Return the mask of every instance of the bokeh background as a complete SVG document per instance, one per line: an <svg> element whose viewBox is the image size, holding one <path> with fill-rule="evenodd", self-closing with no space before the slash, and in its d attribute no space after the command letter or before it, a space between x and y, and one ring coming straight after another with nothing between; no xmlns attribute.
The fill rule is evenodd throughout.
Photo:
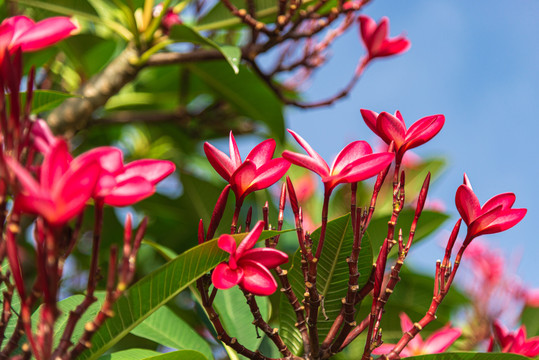
<svg viewBox="0 0 539 360"><path fill-rule="evenodd" d="M292 109L287 111L287 125L299 133L329 161L350 141L360 139L375 143L375 138L361 118L360 109L365 108L379 112L401 110L407 125L424 116L441 113L446 116L446 125L431 142L416 151L421 157L442 156L448 160L446 170L433 185L430 195L443 201L452 218L443 227L449 232L458 217L454 204L454 195L466 171L481 203L502 192L514 192L517 197L515 207L525 207L529 212L522 222L507 232L488 236L485 240L502 250L509 259L512 267L525 282L533 287L539 287L537 259L539 255L539 237L537 233L539 206L537 191L539 175L538 121L539 105L539 20L539 1L525 0L512 2L474 1L410 1L378 0L366 6L364 13L378 20L383 16L389 16L391 37L405 33L413 43L411 49L405 54L387 59L379 59L371 64L350 96L331 107L321 110L300 111ZM308 99L314 100L328 97L338 91L339 86L347 82L364 50L355 28L334 44L331 59L325 68L311 79L307 93ZM432 273L435 260L443 256L440 244L448 235L439 232L429 240L419 244L411 256L416 267Z"/></svg>

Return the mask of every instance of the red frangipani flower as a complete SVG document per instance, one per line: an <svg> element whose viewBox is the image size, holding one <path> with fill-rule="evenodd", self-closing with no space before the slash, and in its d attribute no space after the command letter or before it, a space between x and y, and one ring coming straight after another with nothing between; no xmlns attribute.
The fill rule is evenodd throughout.
<svg viewBox="0 0 539 360"><path fill-rule="evenodd" d="M17 177L21 186L21 191L15 196L14 208L22 212L37 214L46 219L49 224L60 226L80 213L91 196L101 171L100 165L94 160L83 161L75 163L71 162L71 156L65 141L57 139L48 153L44 154L44 161L40 168L39 184L29 172L16 161L6 156L5 161Z"/></svg>
<svg viewBox="0 0 539 360"><path fill-rule="evenodd" d="M495 337L500 345L502 353L511 353L520 354L529 357L536 357L539 353L539 336L528 339L527 340L526 329L524 325L521 326L518 331L514 333L510 333L496 320L493 325ZM493 344L492 339L489 348L489 352L492 352Z"/></svg>
<svg viewBox="0 0 539 360"><path fill-rule="evenodd" d="M452 328L448 325L432 333L424 342L420 334L416 335L401 352L400 355L402 358L411 356L441 353L447 350L460 336L462 332L459 328ZM409 331L413 328L413 324L409 317L403 312L400 315L401 328L403 332ZM396 344L387 344L385 343L371 353L375 355L387 354L394 348Z"/></svg>
<svg viewBox="0 0 539 360"><path fill-rule="evenodd" d="M230 157L207 142L204 145L204 151L210 163L213 167L224 179L230 183L232 191L235 193L237 205L242 203L245 197L251 192L269 187L279 180L286 172L290 168L290 163L282 158L272 159L276 145L275 140L271 139L266 140L257 145L247 156L243 163L235 140L232 132L230 132L229 141L229 147Z"/></svg>
<svg viewBox="0 0 539 360"><path fill-rule="evenodd" d="M330 168L317 152L313 150L306 141L292 130L288 130L289 132L304 149L308 155L300 154L285 150L283 153L283 157L292 163L310 170L320 175L324 184L326 194L330 193L336 185L343 183L349 183L362 181L377 174L389 165L394 160L394 154L387 152L377 153L373 154L371 148L367 142L363 141L355 141L346 146L337 156Z"/></svg>
<svg viewBox="0 0 539 360"><path fill-rule="evenodd" d="M481 207L478 198L474 193L466 174L464 174L464 184L460 186L457 190L455 198L456 206L462 218L468 227L466 237L464 241L464 246L470 243L473 238L482 235L496 233L504 231L512 227L522 220L528 210L524 209L513 209L511 208L514 203L516 198L514 193L505 193L497 195L490 199Z"/></svg>
<svg viewBox="0 0 539 360"><path fill-rule="evenodd" d="M371 110L361 109L361 113L364 120L368 127L385 142L389 145L393 141L395 145L395 149L397 156L397 162L400 163L405 152L410 149L417 147L431 140L442 128L446 119L442 114L428 116L421 119L412 124L408 130L401 114L398 110L394 115L384 112L379 114Z"/></svg>
<svg viewBox="0 0 539 360"><path fill-rule="evenodd" d="M5 19L0 25L0 61L1 63L6 50L12 55L19 47L23 52L36 51L52 45L68 37L78 30L78 26L68 17L52 17L36 23L31 19L25 16L16 16Z"/></svg>
<svg viewBox="0 0 539 360"><path fill-rule="evenodd" d="M230 235L222 235L218 240L218 247L230 254L229 261L217 265L212 275L212 281L215 287L219 289L228 289L238 284L243 289L250 292L255 295L264 296L273 294L277 288L277 283L268 269L274 268L287 262L288 258L287 254L278 250L271 248L253 248L261 234L264 226L264 221L259 221L251 231L242 241L238 247L234 238Z"/></svg>
<svg viewBox="0 0 539 360"><path fill-rule="evenodd" d="M97 161L102 169L100 177L93 193L93 197L97 199L102 199L104 203L113 206L129 206L154 194L155 190L155 185L172 173L175 169L175 165L169 161L163 160L145 159L137 160L127 164L123 164L123 155L120 149L108 146L93 149L79 156L75 161L81 163L92 161Z"/></svg>
<svg viewBox="0 0 539 360"><path fill-rule="evenodd" d="M410 46L410 41L403 36L401 36L394 38L388 38L389 28L389 21L387 17L383 17L377 25L375 21L366 15L360 15L358 19L361 38L368 52L369 58L383 57L400 54L408 50Z"/></svg>

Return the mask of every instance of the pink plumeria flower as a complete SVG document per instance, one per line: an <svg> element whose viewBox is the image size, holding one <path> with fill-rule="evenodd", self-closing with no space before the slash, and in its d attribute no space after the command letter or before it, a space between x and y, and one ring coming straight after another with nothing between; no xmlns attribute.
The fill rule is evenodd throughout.
<svg viewBox="0 0 539 360"><path fill-rule="evenodd" d="M481 235L497 233L508 229L519 223L526 214L527 209L511 209L514 203L516 198L514 193L505 193L497 195L490 199L481 207L478 199L473 190L466 174L464 174L464 184L457 189L455 200L456 206L462 218L467 225L467 234L464 242L464 246L470 243L472 239Z"/></svg>
<svg viewBox="0 0 539 360"><path fill-rule="evenodd" d="M395 55L405 52L410 48L410 41L403 36L401 36L394 38L388 38L389 28L389 21L387 17L383 17L377 26L376 21L365 15L360 15L358 19L361 38L368 52L368 55L370 59Z"/></svg>
<svg viewBox="0 0 539 360"><path fill-rule="evenodd" d="M0 63L2 60L6 49L11 55L18 49L24 52L35 51L48 47L68 37L78 30L78 26L68 17L52 17L36 23L31 19L25 16L16 16L5 19L0 25Z"/></svg>
<svg viewBox="0 0 539 360"><path fill-rule="evenodd" d="M264 296L273 294L277 288L277 284L269 270L287 262L288 258L287 254L281 251L271 248L253 248L261 235L264 225L264 221L259 221L251 231L242 241L238 247L232 235L222 235L218 240L218 247L230 254L229 261L217 265L212 275L212 281L215 287L219 289L228 289L238 284L243 289L255 295Z"/></svg>
<svg viewBox="0 0 539 360"><path fill-rule="evenodd" d="M91 196L102 169L96 161L86 161L74 163L69 153L67 143L63 140L57 139L48 153L44 154L44 161L40 168L39 182L35 180L29 172L16 161L9 157L5 157L6 163L15 174L21 186L21 191L15 196L14 208L18 211L40 215L51 225L60 226L76 216L80 213Z"/></svg>
<svg viewBox="0 0 539 360"><path fill-rule="evenodd" d="M346 146L337 156L330 168L318 153L312 149L306 141L292 130L288 130L289 132L304 149L308 155L301 154L285 150L283 153L283 157L292 163L310 170L320 175L325 187L325 193L329 195L336 185L343 183L349 183L362 181L377 174L388 166L394 160L394 154L389 152L375 153L374 155L370 146L366 141L355 141Z"/></svg>
<svg viewBox="0 0 539 360"><path fill-rule="evenodd" d="M85 153L80 155L76 161L80 162L97 161L103 170L93 193L94 198L103 200L104 203L113 206L129 206L150 196L155 193L155 185L172 173L175 169L174 163L164 160L145 159L137 160L127 164L123 165L123 154L119 148L108 146L103 146L91 150Z"/></svg>
<svg viewBox="0 0 539 360"><path fill-rule="evenodd" d="M496 320L493 325L495 338L500 345L502 353L513 353L523 355L529 357L535 357L539 355L539 336L533 337L527 340L526 329L523 324L515 333L511 333L506 329ZM489 352L492 352L493 348L493 342L491 339L491 344L489 347Z"/></svg>
<svg viewBox="0 0 539 360"><path fill-rule="evenodd" d="M30 131L30 136L34 146L36 150L44 154L49 153L52 146L56 141L56 138L53 134L46 121L41 119L37 119L32 125Z"/></svg>
<svg viewBox="0 0 539 360"><path fill-rule="evenodd" d="M389 145L393 141L395 145L395 149L397 156L397 162L400 163L406 151L419 146L431 140L442 128L446 119L442 114L428 116L420 119L413 124L407 129L401 113L397 110L395 115L385 112L379 114L371 110L361 109L361 113L364 120L368 127L385 142Z"/></svg>
<svg viewBox="0 0 539 360"><path fill-rule="evenodd" d="M266 140L257 145L247 156L243 163L233 134L230 131L229 140L229 147L230 157L207 142L204 145L204 151L210 163L213 167L224 179L230 183L232 191L235 193L237 205L241 205L246 196L254 191L266 188L277 182L286 172L290 168L290 163L286 160L282 158L278 158L272 159L276 145L275 140L271 139Z"/></svg>
<svg viewBox="0 0 539 360"><path fill-rule="evenodd" d="M448 324L442 328L434 332L424 341L423 340L420 334L417 334L402 351L400 355L402 358L419 355L423 355L439 353L443 353L459 338L462 332L459 328L451 328ZM409 317L403 312L400 315L401 328L403 332L409 331L413 328L413 324ZM396 344L386 344L384 343L373 351L372 354L377 355L387 354L394 348Z"/></svg>

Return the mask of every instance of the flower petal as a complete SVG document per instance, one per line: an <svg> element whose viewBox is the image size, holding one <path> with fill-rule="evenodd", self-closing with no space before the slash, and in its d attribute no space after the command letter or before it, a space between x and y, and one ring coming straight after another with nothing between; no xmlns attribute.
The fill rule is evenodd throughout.
<svg viewBox="0 0 539 360"><path fill-rule="evenodd" d="M406 51L410 48L410 41L404 37L401 36L396 38L390 39L384 42L377 54L378 57L382 57L394 55L402 53Z"/></svg>
<svg viewBox="0 0 539 360"><path fill-rule="evenodd" d="M20 46L23 51L36 51L52 45L70 36L78 28L70 18L66 17L51 17L38 22L19 36L14 36L13 41L13 46Z"/></svg>
<svg viewBox="0 0 539 360"><path fill-rule="evenodd" d="M376 22L371 18L365 15L360 15L358 18L359 23L360 35L368 51L370 49L371 39L372 35L376 29Z"/></svg>
<svg viewBox="0 0 539 360"><path fill-rule="evenodd" d="M314 172L322 177L329 176L329 169L327 169L310 156L289 151L290 150L286 150L282 152L282 157L291 163L301 167L303 167Z"/></svg>
<svg viewBox="0 0 539 360"><path fill-rule="evenodd" d="M257 168L260 167L266 163L271 160L274 154L276 143L274 139L268 139L255 146L247 156L246 159L251 161L255 164Z"/></svg>
<svg viewBox="0 0 539 360"><path fill-rule="evenodd" d="M209 143L205 141L204 146L204 151L206 156L208 160L212 166L217 172L220 175L227 181L229 181L231 176L237 168L232 160L225 154Z"/></svg>
<svg viewBox="0 0 539 360"><path fill-rule="evenodd" d="M389 30L389 25L387 17L383 17L377 26L370 39L369 53L370 53L372 57L378 56L378 54L382 47L387 37Z"/></svg>
<svg viewBox="0 0 539 360"><path fill-rule="evenodd" d="M240 283L241 287L255 295L261 296L265 296L273 294L277 288L277 284L269 270L257 262L246 260L241 260L237 263L243 270L244 275Z"/></svg>
<svg viewBox="0 0 539 360"><path fill-rule="evenodd" d="M465 185L460 185L456 192L455 199L455 203L458 211L465 223L469 226L477 217L481 215L481 207L479 201L477 197L474 193L471 188Z"/></svg>
<svg viewBox="0 0 539 360"><path fill-rule="evenodd" d="M503 193L495 196L490 199L485 203L481 209L483 213L487 212L501 205L503 209L510 209L514 203L516 199L515 193Z"/></svg>
<svg viewBox="0 0 539 360"><path fill-rule="evenodd" d="M412 352L419 352L420 350L423 346L423 342L422 338L420 334L418 334L413 338L411 339L407 346L408 349ZM400 323L402 331L405 332L410 331L413 327L413 323L410 319L406 313L402 312L399 315L400 319Z"/></svg>
<svg viewBox="0 0 539 360"><path fill-rule="evenodd" d="M382 139L388 143L394 140L396 149L397 149L404 143L405 139L406 131L406 127L400 119L395 116L391 114L386 112L382 112L378 117L377 122L377 128L379 133L383 134Z"/></svg>
<svg viewBox="0 0 539 360"><path fill-rule="evenodd" d="M395 154L388 152L383 152L381 153L376 153L364 156L349 164L341 171L343 177L338 183L346 182L346 183L362 181L376 175L383 170L393 161Z"/></svg>
<svg viewBox="0 0 539 360"><path fill-rule="evenodd" d="M519 223L523 219L527 212L527 209L511 209L509 210L504 210L496 215L494 220L477 232L475 236L490 234L501 232L509 229ZM479 221L484 218L482 216L477 220Z"/></svg>
<svg viewBox="0 0 539 360"><path fill-rule="evenodd" d="M109 173L115 173L123 169L123 155L122 151L118 148L110 146L102 146L90 150L85 152L78 156L73 160L75 166L86 166L86 164L96 160L100 165L102 169Z"/></svg>
<svg viewBox="0 0 539 360"><path fill-rule="evenodd" d="M63 175L68 169L72 160L66 141L60 138L57 138L51 147L49 153L45 154L40 173L40 184L43 189L51 189L57 181L58 182Z"/></svg>
<svg viewBox="0 0 539 360"><path fill-rule="evenodd" d="M241 261L245 260L254 261L260 264L269 269L271 269L288 262L288 255L281 251L271 248L254 248L244 252L241 258Z"/></svg>
<svg viewBox="0 0 539 360"><path fill-rule="evenodd" d="M34 21L28 17L19 15L8 18L3 21L0 26L0 43L3 48L7 47L17 41L18 38L26 31L34 25Z"/></svg>
<svg viewBox="0 0 539 360"><path fill-rule="evenodd" d="M123 172L116 177L116 181L120 182L125 179L132 177L142 177L153 185L155 185L172 173L175 169L175 165L170 161L164 160L142 159L129 163L123 167Z"/></svg>
<svg viewBox="0 0 539 360"><path fill-rule="evenodd" d="M372 154L372 150L370 146L367 142L363 141L355 141L345 146L337 156L332 164L331 171L330 175L336 175L340 173L346 166L362 157L366 155Z"/></svg>
<svg viewBox="0 0 539 360"><path fill-rule="evenodd" d="M401 151L403 152L421 145L432 139L435 135L439 133L443 126L445 121L444 115L434 115L425 117L419 120L412 124L406 133L405 139L405 143Z"/></svg>
<svg viewBox="0 0 539 360"><path fill-rule="evenodd" d="M462 332L459 328L450 328L446 327L434 332L430 337L426 339L423 349L423 353L428 354L440 353L444 352L461 336Z"/></svg>
<svg viewBox="0 0 539 360"><path fill-rule="evenodd" d="M104 198L104 202L108 205L122 207L132 205L154 194L156 187L144 178L139 176L134 176L117 183L115 187L110 190Z"/></svg>
<svg viewBox="0 0 539 360"><path fill-rule="evenodd" d="M328 174L330 169L329 168L327 164L319 154L311 148L311 147L303 138L293 131L289 129L288 130L288 131L308 154L318 165L320 169L325 169L320 172L314 171L320 174L324 173Z"/></svg>
<svg viewBox="0 0 539 360"><path fill-rule="evenodd" d="M249 160L247 160L242 164L240 165L232 175L229 181L231 186L232 191L236 194L237 199L241 199L245 197L249 192L247 192L252 182L256 176L256 165Z"/></svg>
<svg viewBox="0 0 539 360"><path fill-rule="evenodd" d="M218 247L223 250L229 253L230 254L235 254L237 246L235 239L230 235L226 234L219 236L218 243Z"/></svg>
<svg viewBox="0 0 539 360"><path fill-rule="evenodd" d="M236 256L239 260L247 250L252 249L258 240L263 230L264 226L264 221L258 221L254 227L241 242L236 251Z"/></svg>
<svg viewBox="0 0 539 360"><path fill-rule="evenodd" d="M251 186L253 190L257 190L264 189L276 183L287 172L291 165L288 161L282 158L277 158L269 161L256 170L256 177L252 181Z"/></svg>
<svg viewBox="0 0 539 360"><path fill-rule="evenodd" d="M385 343L381 345L373 350L372 353L374 355L379 355L388 354L396 345L397 344Z"/></svg>
<svg viewBox="0 0 539 360"><path fill-rule="evenodd" d="M232 269L229 267L227 263L224 262L217 265L212 274L212 282L215 287L223 290L228 289L240 283L244 275L244 271L240 268Z"/></svg>
<svg viewBox="0 0 539 360"><path fill-rule="evenodd" d="M363 119L366 124L376 135L380 136L380 135L377 130L376 124L377 118L379 114L371 110L364 109L360 109L361 114Z"/></svg>
<svg viewBox="0 0 539 360"><path fill-rule="evenodd" d="M15 160L8 156L4 156L4 160L12 171L14 172L17 178L21 184L25 193L31 197L43 197L42 194L43 192L40 185L32 176L28 171Z"/></svg>
<svg viewBox="0 0 539 360"><path fill-rule="evenodd" d="M230 131L229 136L229 148L230 158L232 162L234 169L237 169L242 163L242 162L238 147L234 137L232 131Z"/></svg>

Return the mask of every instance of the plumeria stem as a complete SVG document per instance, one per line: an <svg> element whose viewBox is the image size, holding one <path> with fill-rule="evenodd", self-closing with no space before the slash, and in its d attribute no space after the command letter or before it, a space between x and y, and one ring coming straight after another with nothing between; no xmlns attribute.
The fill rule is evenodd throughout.
<svg viewBox="0 0 539 360"><path fill-rule="evenodd" d="M331 193L331 190L326 190L324 193L324 200L322 210L322 220L320 233L320 237L317 248L315 256L316 260L320 258L324 243L326 231L328 219L328 215L329 201Z"/></svg>

